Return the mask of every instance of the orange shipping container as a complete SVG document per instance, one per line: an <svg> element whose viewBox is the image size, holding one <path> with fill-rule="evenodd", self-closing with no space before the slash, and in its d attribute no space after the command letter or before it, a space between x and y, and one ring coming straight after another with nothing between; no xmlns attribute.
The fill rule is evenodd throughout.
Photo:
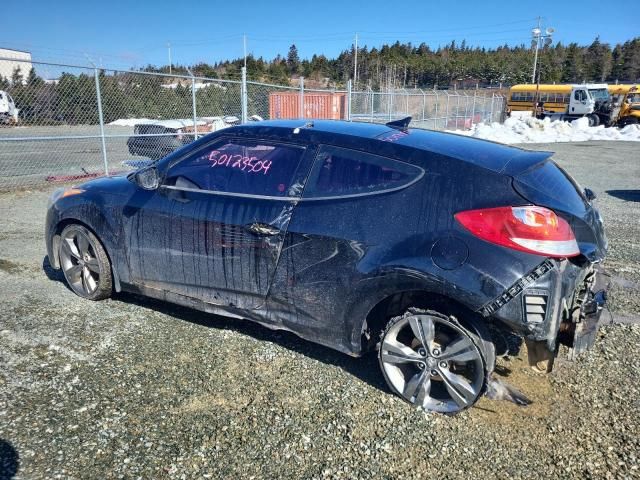
<svg viewBox="0 0 640 480"><path fill-rule="evenodd" d="M304 92L304 118L327 119L332 119L336 120L345 119L345 112L346 94L335 92ZM270 119L285 119L300 118L300 96L299 92L272 92L269 96L269 113Z"/></svg>

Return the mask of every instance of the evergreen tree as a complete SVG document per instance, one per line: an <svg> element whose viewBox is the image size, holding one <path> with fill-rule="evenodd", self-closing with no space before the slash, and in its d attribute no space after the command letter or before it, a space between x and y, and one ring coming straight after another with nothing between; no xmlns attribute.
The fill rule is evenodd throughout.
<svg viewBox="0 0 640 480"><path fill-rule="evenodd" d="M290 74L295 74L299 72L300 66L300 61L297 48L293 43L289 49L286 62L288 70Z"/></svg>
<svg viewBox="0 0 640 480"><path fill-rule="evenodd" d="M11 83L14 87L15 86L22 84L23 80L23 76L21 72L21 68L18 66L16 66L13 71L11 79Z"/></svg>

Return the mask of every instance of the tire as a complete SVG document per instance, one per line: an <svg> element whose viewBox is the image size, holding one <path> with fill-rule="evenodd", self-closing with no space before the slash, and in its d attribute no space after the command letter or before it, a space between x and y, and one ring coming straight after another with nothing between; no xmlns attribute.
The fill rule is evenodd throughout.
<svg viewBox="0 0 640 480"><path fill-rule="evenodd" d="M488 333L474 321L467 321L467 327L452 316L429 310L410 309L404 314L391 319L382 334L378 347L379 365L389 388L406 401L427 410L442 413L455 414L474 405L485 390L487 377L495 365L495 350L488 338Z"/></svg>
<svg viewBox="0 0 640 480"><path fill-rule="evenodd" d="M588 115L589 122L589 126L592 127L598 126L600 124L600 120L598 116L595 114L592 114Z"/></svg>
<svg viewBox="0 0 640 480"><path fill-rule="evenodd" d="M62 270L68 285L74 293L83 298L95 301L106 299L111 296L113 285L111 265L109 259L103 246L94 234L82 225L72 224L65 227L60 235L59 249L58 253Z"/></svg>

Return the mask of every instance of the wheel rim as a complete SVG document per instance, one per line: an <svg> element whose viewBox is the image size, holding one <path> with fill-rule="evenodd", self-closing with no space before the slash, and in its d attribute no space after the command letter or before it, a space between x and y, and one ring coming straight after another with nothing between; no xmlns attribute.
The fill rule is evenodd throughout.
<svg viewBox="0 0 640 480"><path fill-rule="evenodd" d="M418 314L405 317L387 331L382 341L380 349L380 363L386 379L390 386L406 400L427 410L448 413L459 411L472 405L478 397L484 382L484 367L481 353L469 336L461 327L445 319L426 314Z"/></svg>
<svg viewBox="0 0 640 480"><path fill-rule="evenodd" d="M91 295L97 290L99 283L101 274L100 267L95 251L95 247L87 235L79 229L75 228L65 230L63 234L60 245L60 261L66 279L73 290L83 295Z"/></svg>

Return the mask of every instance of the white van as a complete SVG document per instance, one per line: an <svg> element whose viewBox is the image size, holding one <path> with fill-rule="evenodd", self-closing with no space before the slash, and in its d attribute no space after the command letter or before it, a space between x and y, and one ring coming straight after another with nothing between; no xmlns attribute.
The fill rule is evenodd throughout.
<svg viewBox="0 0 640 480"><path fill-rule="evenodd" d="M0 90L0 123L18 123L18 118L19 110L15 106L14 100L12 98L7 92Z"/></svg>

